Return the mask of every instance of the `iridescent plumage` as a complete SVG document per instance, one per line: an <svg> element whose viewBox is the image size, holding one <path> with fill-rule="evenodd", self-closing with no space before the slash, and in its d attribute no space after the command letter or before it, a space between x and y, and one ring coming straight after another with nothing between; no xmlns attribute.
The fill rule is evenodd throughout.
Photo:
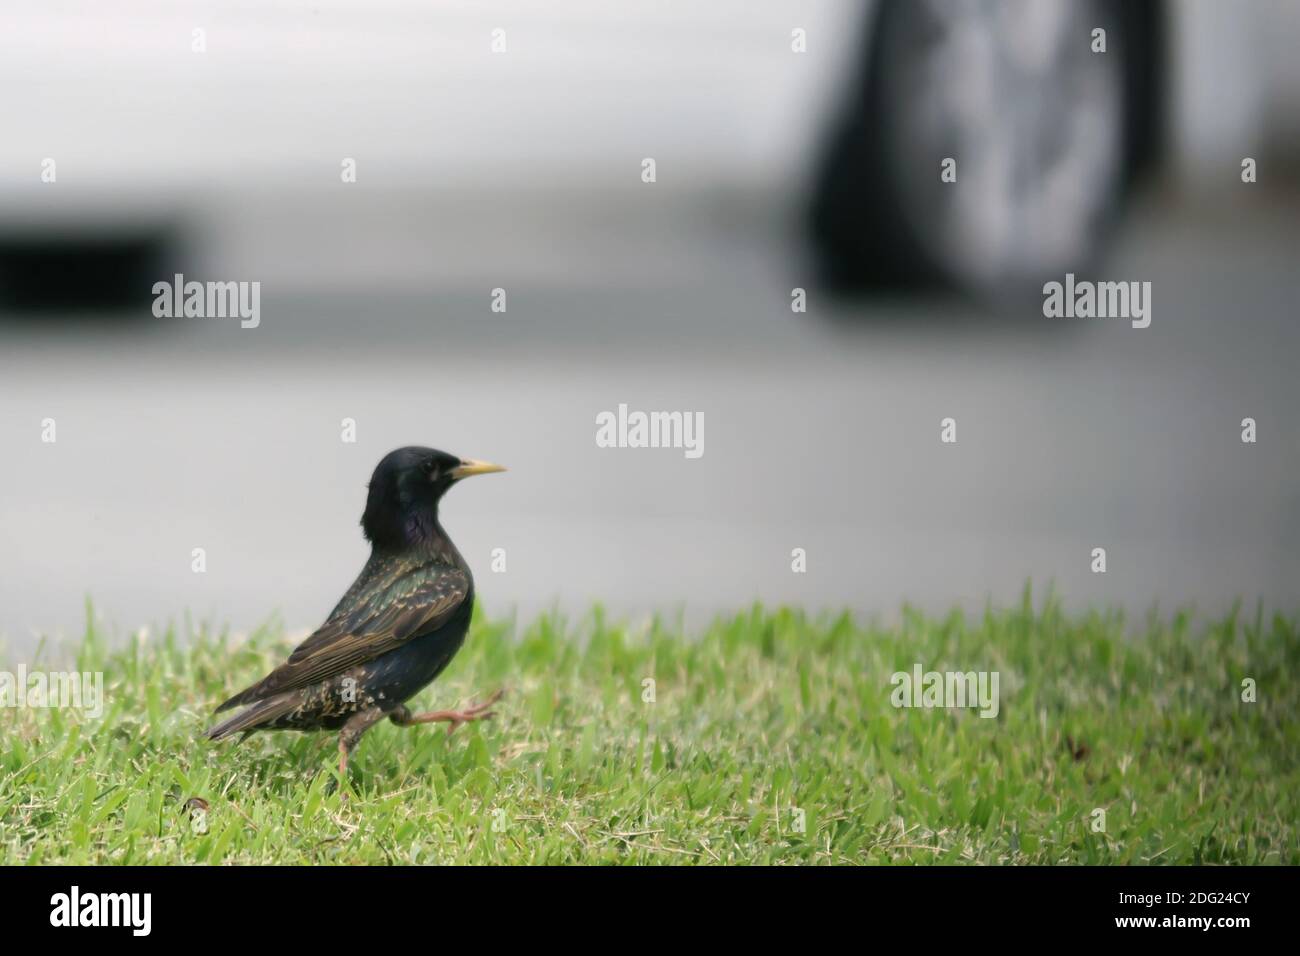
<svg viewBox="0 0 1300 956"><path fill-rule="evenodd" d="M490 716L487 706L412 716L403 703L439 675L459 649L467 633L475 593L470 569L438 523L438 503L445 491L460 478L504 469L425 448L409 447L392 452L379 463L372 478L362 524L373 550L364 568L321 627L299 645L286 662L259 681L220 704L218 711L244 705L246 709L206 731L211 739L263 729L340 730L341 769L346 767L347 755L365 730L386 716L400 724L447 720L453 729L465 721Z"/></svg>

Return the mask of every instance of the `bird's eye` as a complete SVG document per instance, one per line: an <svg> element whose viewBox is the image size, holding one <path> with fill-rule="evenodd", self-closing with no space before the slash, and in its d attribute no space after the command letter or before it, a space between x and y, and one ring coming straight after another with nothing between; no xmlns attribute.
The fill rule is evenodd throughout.
<svg viewBox="0 0 1300 956"><path fill-rule="evenodd" d="M424 462L423 467L426 474L431 475L436 474L437 466L435 460L429 459Z"/></svg>

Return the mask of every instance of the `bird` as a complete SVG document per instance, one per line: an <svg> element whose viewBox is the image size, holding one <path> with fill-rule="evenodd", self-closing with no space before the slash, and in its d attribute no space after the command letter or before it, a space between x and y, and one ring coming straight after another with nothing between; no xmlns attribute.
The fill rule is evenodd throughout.
<svg viewBox="0 0 1300 956"><path fill-rule="evenodd" d="M446 721L449 734L465 723L490 718L503 691L465 709L412 713L404 703L442 673L465 640L474 604L474 585L470 567L438 522L442 495L463 478L506 470L489 462L461 458L430 448L410 445L390 452L378 463L371 478L361 525L372 550L360 573L321 626L298 645L283 664L215 708L217 713L236 707L246 708L204 731L211 741L262 730L338 730L339 776L346 774L349 757L364 732L386 717L401 727Z"/></svg>

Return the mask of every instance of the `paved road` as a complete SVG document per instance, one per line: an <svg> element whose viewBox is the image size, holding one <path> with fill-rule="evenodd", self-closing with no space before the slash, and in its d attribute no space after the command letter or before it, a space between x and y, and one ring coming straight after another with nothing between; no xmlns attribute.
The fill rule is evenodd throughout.
<svg viewBox="0 0 1300 956"><path fill-rule="evenodd" d="M119 634L190 614L246 631L276 612L293 630L316 625L365 558L357 521L370 468L392 446L421 442L510 465L509 474L470 481L447 498L444 522L474 566L488 610L528 615L553 605L579 615L595 600L624 615L684 611L693 621L761 599L894 617L904 600L932 610L1018 600L1026 579L1055 587L1070 607L1114 603L1139 616L1155 604L1219 611L1239 596L1294 610L1300 578L1300 445L1294 206L1259 204L1247 210L1148 209L1120 236L1105 275L1153 282L1153 325L1142 331L1112 320L1045 320L1032 304L991 314L936 296L833 304L813 289L808 316L789 312L789 289L808 280L763 216L695 215L636 230L612 210L545 244L515 249L515 264L455 275L445 260L419 284L386 283L378 294L268 277L258 331L205 320L50 331L50 318L0 329L0 540L0 635L12 649L29 647L37 634L76 635L86 594ZM703 412L705 455L694 461L675 450L597 448L594 416L618 406ZM508 285L508 313L487 310L487 289ZM958 443L940 444L939 420L956 418ZM1107 548L1108 573L1090 573L1090 550ZM1239 422L1257 419L1259 443L1242 445ZM342 418L358 421L357 443L339 441ZM807 573L791 573L791 549L807 549ZM40 422L57 419L57 444L40 442ZM206 548L207 574L191 573L192 548ZM491 549L505 548L506 572L491 572Z"/></svg>

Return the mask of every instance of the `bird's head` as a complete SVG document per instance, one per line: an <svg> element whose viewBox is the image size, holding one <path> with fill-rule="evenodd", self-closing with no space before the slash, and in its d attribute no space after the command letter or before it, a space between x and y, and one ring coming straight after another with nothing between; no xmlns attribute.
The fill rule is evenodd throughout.
<svg viewBox="0 0 1300 956"><path fill-rule="evenodd" d="M362 525L367 538L377 547L396 548L417 544L438 533L437 518L438 501L450 487L463 478L506 470L501 466L471 459L463 459L431 448L408 446L389 453L377 465L371 479Z"/></svg>

